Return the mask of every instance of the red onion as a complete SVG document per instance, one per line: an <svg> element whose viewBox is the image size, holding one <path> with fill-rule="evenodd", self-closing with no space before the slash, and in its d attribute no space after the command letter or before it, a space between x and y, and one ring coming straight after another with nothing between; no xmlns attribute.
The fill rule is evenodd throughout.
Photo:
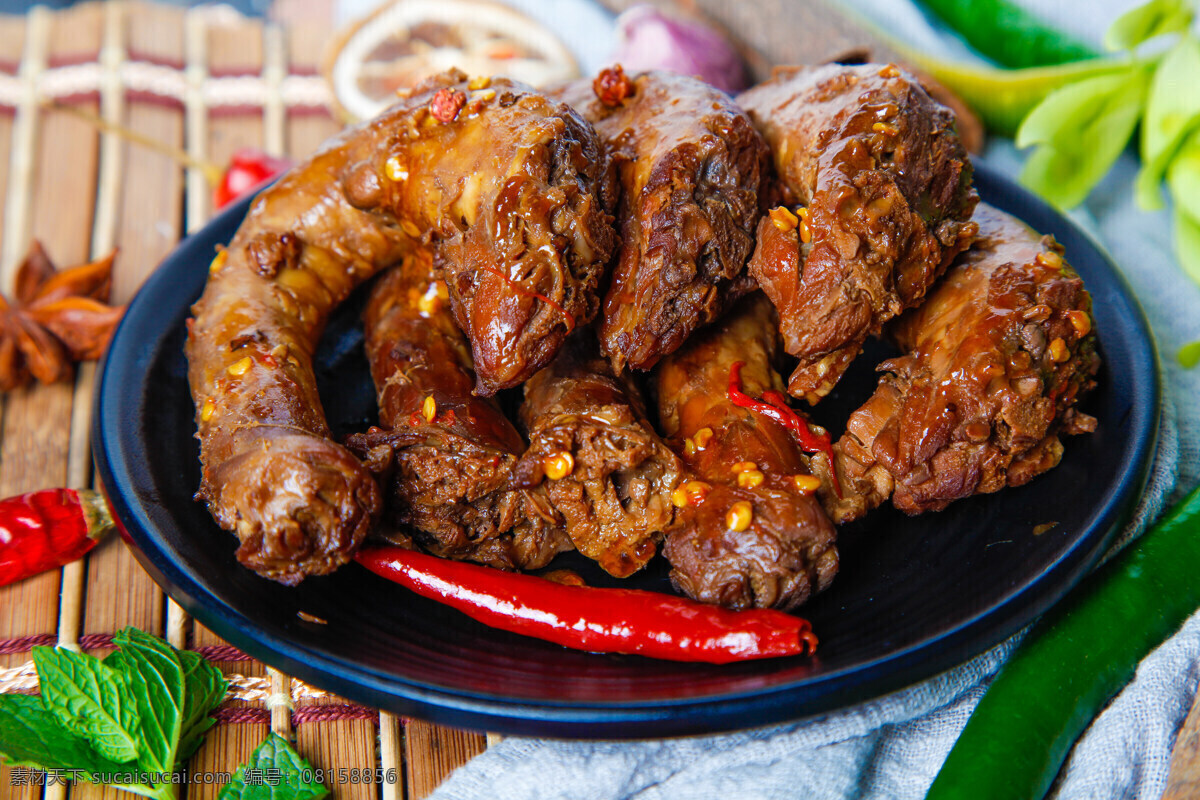
<svg viewBox="0 0 1200 800"><path fill-rule="evenodd" d="M744 64L734 47L721 33L699 22L666 15L652 6L638 5L629 8L617 18L617 46L612 61L620 64L631 74L645 70L656 69L697 76L723 91L733 93L746 87Z"/></svg>

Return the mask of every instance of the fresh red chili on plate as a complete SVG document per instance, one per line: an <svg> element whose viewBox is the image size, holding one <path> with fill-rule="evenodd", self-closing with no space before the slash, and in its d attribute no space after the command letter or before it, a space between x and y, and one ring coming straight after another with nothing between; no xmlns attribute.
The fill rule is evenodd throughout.
<svg viewBox="0 0 1200 800"><path fill-rule="evenodd" d="M0 586L7 585L47 570L62 566L83 556L114 527L107 505L98 493L87 490L49 489L0 500Z"/></svg>
<svg viewBox="0 0 1200 800"><path fill-rule="evenodd" d="M741 386L740 373L743 362L738 361L731 365L728 392L729 400L735 405L764 415L791 431L797 442L805 453L823 453L828 457L830 464L830 473L835 493L841 498L840 486L837 478L830 434L826 430L818 434L807 421L788 405L785 396L780 392L773 390L764 391L762 400L758 400L745 393Z"/></svg>
<svg viewBox="0 0 1200 800"><path fill-rule="evenodd" d="M355 558L368 569L417 593L450 606L487 625L586 651L637 654L666 660L725 663L742 660L814 653L818 641L807 620L771 608L734 611L666 594L640 590L566 585L538 577L440 558L398 547L367 547Z"/></svg>

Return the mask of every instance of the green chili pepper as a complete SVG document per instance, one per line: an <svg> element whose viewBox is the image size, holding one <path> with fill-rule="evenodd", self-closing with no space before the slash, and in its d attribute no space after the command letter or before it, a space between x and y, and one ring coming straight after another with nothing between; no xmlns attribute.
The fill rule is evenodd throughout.
<svg viewBox="0 0 1200 800"><path fill-rule="evenodd" d="M1096 57L1098 53L1089 46L1069 35L1049 27L1034 15L1008 0L919 0L922 5L958 34L975 50L1002 66L1012 68L1028 68L1068 63Z"/></svg>
<svg viewBox="0 0 1200 800"><path fill-rule="evenodd" d="M977 707L926 796L926 800L1019 798L1025 800L1044 797L1074 742L1106 702L1131 679L1140 660L1175 631L1200 605L1200 493L1198 487L1149 531L1085 581L1037 624L1001 671Z"/></svg>
<svg viewBox="0 0 1200 800"><path fill-rule="evenodd" d="M916 50L890 39L887 43L909 63L932 77L962 98L980 117L991 133L1013 137L1024 117L1050 93L1066 85L1086 79L1129 70L1131 61L1124 59L1094 59L1061 65L1010 70L945 61Z"/></svg>

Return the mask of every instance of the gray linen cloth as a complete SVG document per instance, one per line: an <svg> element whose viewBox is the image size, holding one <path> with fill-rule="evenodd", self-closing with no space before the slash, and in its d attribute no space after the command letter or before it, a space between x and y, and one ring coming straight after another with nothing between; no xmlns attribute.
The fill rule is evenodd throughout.
<svg viewBox="0 0 1200 800"><path fill-rule="evenodd" d="M431 796L432 800L512 800L531 798L675 800L719 798L921 798L990 680L1020 639L1020 634L955 669L883 698L797 723L713 736L626 742L577 742L508 737L456 771ZM1174 357L1181 345L1200 338L1200 290L1181 273L1172 254L1169 214L1139 211L1131 197L1137 161L1128 153L1073 218L1104 245L1131 284L1151 324L1161 356L1165 389L1159 448L1144 497L1121 542L1133 538L1200 479L1200 369L1182 370ZM1160 797L1165 788L1171 748L1200 680L1200 617L1199 613L1140 664L1136 677L1099 715L1075 747L1053 795L1059 800ZM1047 3L1046 15L1094 41L1127 0L1081 3ZM939 33L905 2L855 0L861 11L918 42L936 43ZM993 141L985 157L992 164L1015 176L1022 158L1007 141Z"/></svg>

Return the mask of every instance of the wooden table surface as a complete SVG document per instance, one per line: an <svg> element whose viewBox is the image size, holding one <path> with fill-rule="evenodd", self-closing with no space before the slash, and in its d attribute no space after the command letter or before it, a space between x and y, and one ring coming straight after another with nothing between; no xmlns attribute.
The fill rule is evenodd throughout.
<svg viewBox="0 0 1200 800"><path fill-rule="evenodd" d="M76 264L118 248L112 300L126 303L149 273L186 233L199 227L211 214L209 186L201 174L160 153L107 134L73 114L43 105L47 94L209 162L225 164L234 150L247 145L301 158L340 127L319 102L322 85L315 75L330 26L302 3L283 2L287 24L247 19L224 10L193 10L131 2L108 2L0 18L0 289L6 290L31 239L39 239L59 266ZM394 769L396 784L329 783L336 798L423 798L451 771L487 747L487 736L394 717L302 686L233 649L170 602L115 537L77 563L0 590L0 672L1 677L26 664L34 644L78 644L91 653L107 652L111 633L130 624L204 653L230 677L238 692L217 711L218 723L188 767L194 772L232 772L272 729L292 738L301 754L318 769ZM92 483L88 433L94 367L82 367L73 383L31 387L0 398L0 497L53 486L85 487ZM828 58L864 44L862 33L824 10L818 0L766 0L751 4L696 0L691 3L737 34L760 73L768 63ZM87 800L120 796L113 788L87 785L15 787L9 770L0 767L0 797ZM216 797L219 786L188 786L187 800ZM267 699L282 693L293 697L291 707ZM1196 786L1179 770L1176 787ZM1179 740L1197 751L1195 732ZM629 0L610 0L615 9Z"/></svg>

